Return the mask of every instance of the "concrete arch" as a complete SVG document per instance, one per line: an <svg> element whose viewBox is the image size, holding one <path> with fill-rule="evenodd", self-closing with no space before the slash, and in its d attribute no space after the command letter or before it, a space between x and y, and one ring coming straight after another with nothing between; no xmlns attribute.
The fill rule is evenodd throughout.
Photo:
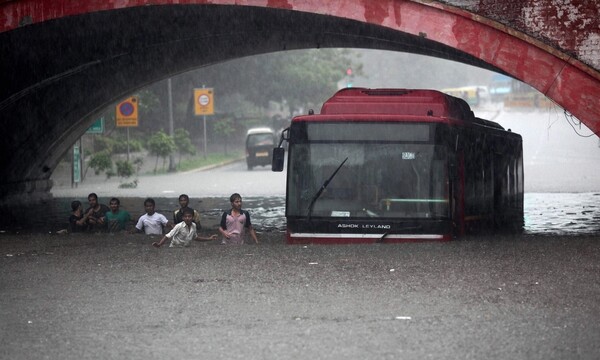
<svg viewBox="0 0 600 360"><path fill-rule="evenodd" d="M464 10L433 2L381 0L347 0L323 5L318 1L236 1L234 6L227 1L184 1L163 0L159 1L127 1L124 5L92 1L74 5L67 1L42 1L25 0L0 4L0 83L8 85L0 87L0 130L8 136L0 144L0 172L0 199L15 194L43 192L50 188L49 177L61 156L89 125L88 119L106 105L147 84L197 67L243 56L294 49L328 47L360 47L410 52L454 60L508 74L533 86L576 116L595 132L600 131L598 100L600 96L600 75L597 70L558 49L499 23Z"/></svg>

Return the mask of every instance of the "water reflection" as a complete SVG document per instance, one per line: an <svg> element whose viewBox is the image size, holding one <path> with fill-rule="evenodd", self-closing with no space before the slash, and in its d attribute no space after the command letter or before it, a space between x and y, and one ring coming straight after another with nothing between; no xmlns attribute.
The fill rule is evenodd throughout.
<svg viewBox="0 0 600 360"><path fill-rule="evenodd" d="M527 193L525 197L525 235L591 235L600 233L600 193ZM26 209L15 209L9 226L3 226L2 231L14 231L44 233L53 232L68 228L68 217L70 213L70 204L73 199L67 198L56 198L43 206ZM285 196L274 196L272 197L244 197L244 208L250 211L252 221L258 232L285 231ZM191 198L190 205L201 213L203 229L215 230L218 225L223 211L231 207L227 198L211 198L195 199ZM120 198L122 208L130 212L135 220L144 213L143 198ZM173 210L178 207L177 197L171 198L154 198L156 202L156 211L171 219ZM107 204L109 198L100 198L100 202ZM85 199L80 199L86 207Z"/></svg>
<svg viewBox="0 0 600 360"><path fill-rule="evenodd" d="M525 195L525 230L527 234L540 235L577 235L600 234L600 193L533 193Z"/></svg>

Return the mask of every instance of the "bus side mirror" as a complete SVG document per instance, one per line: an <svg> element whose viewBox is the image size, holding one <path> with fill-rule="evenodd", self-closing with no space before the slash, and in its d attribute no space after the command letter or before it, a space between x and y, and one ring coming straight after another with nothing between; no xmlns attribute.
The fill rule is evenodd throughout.
<svg viewBox="0 0 600 360"><path fill-rule="evenodd" d="M285 149L282 147L278 147L273 149L272 166L272 171L275 172L279 172L283 171L285 154Z"/></svg>

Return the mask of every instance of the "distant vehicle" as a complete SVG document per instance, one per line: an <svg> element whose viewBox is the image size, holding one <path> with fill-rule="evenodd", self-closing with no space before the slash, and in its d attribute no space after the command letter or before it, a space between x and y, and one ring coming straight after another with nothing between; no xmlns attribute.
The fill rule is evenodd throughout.
<svg viewBox="0 0 600 360"><path fill-rule="evenodd" d="M462 236L482 232L521 231L523 226L523 176L522 139L520 135L503 129L498 123L477 118L464 100L432 90L350 88L339 91L323 104L320 114L311 113L293 118L290 128L282 132L282 139L289 142L287 169L286 214L288 243L326 243L398 242L432 240L443 241ZM282 171L285 152L281 145L273 151L273 171Z"/></svg>
<svg viewBox="0 0 600 360"><path fill-rule="evenodd" d="M494 75L489 86L489 91L492 102L503 102L505 97L511 92L512 85L513 79L505 75L499 74L494 74Z"/></svg>
<svg viewBox="0 0 600 360"><path fill-rule="evenodd" d="M492 102L503 103L505 108L549 108L554 106L554 103L541 93L536 90L531 86L520 81L501 74L495 74L492 79L489 89Z"/></svg>
<svg viewBox="0 0 600 360"><path fill-rule="evenodd" d="M271 164L272 152L276 142L276 137L274 132L269 128L253 128L248 130L246 140L246 161L248 170L252 170L256 166L265 166Z"/></svg>

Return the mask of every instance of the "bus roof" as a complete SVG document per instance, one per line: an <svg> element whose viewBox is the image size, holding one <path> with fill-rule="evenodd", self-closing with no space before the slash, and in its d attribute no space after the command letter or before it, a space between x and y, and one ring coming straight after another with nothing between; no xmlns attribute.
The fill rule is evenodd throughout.
<svg viewBox="0 0 600 360"><path fill-rule="evenodd" d="M397 115L430 116L470 121L477 121L469 106L464 100L448 95L436 90L406 89L378 89L356 88L347 88L339 91L324 103L321 110L321 115L352 114L378 114Z"/></svg>

